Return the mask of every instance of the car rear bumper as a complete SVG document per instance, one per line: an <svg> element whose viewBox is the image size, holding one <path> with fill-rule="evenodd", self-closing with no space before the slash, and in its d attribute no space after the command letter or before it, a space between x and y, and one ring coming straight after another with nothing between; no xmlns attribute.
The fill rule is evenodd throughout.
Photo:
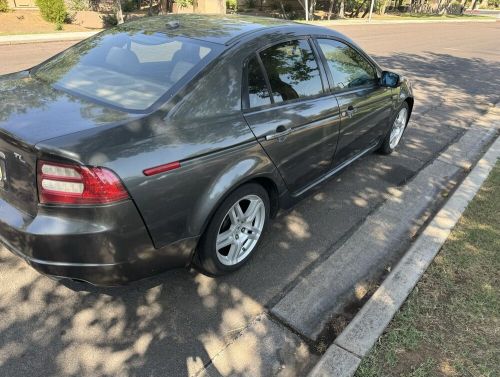
<svg viewBox="0 0 500 377"><path fill-rule="evenodd" d="M143 221L132 201L124 201L116 204L98 207L68 207L64 208L58 207L40 206L36 217L25 214L0 198L0 240L10 251L19 256L41 273L58 277L85 281L95 285L118 285L150 276L168 269L185 266L189 263L198 238L183 239L159 249L155 249Z"/></svg>

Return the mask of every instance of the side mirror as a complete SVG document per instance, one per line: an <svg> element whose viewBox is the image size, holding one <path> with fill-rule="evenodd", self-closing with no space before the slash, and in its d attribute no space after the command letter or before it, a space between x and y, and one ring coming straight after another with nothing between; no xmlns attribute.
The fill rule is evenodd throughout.
<svg viewBox="0 0 500 377"><path fill-rule="evenodd" d="M384 87L397 88L400 84L400 76L397 74L393 72L387 71L383 71L381 77L380 81L380 85Z"/></svg>

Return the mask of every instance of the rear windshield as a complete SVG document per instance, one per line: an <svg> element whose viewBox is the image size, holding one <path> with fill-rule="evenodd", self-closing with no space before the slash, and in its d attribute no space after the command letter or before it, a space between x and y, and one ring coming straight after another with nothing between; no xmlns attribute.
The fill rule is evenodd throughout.
<svg viewBox="0 0 500 377"><path fill-rule="evenodd" d="M146 34L139 32L119 32L115 31L103 33L84 41L41 65L32 73L36 77L50 83L57 88L126 110L135 111L143 111L149 108L184 78L197 72L214 57L219 46L181 37L172 38L162 33Z"/></svg>

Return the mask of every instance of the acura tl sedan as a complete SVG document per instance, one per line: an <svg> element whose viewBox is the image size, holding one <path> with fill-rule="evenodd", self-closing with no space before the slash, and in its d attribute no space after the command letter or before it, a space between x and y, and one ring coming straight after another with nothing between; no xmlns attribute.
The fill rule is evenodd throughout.
<svg viewBox="0 0 500 377"><path fill-rule="evenodd" d="M65 278L101 285L116 285L147 277L171 268L193 265L208 275L226 274L239 268L255 253L267 225L280 208L288 208L313 188L372 150L388 154L398 146L409 119L414 102L410 83L400 75L384 70L346 36L325 28L263 18L225 16L176 15L147 18L123 24L81 42L29 70L0 76L0 241L41 273L60 279Z"/></svg>

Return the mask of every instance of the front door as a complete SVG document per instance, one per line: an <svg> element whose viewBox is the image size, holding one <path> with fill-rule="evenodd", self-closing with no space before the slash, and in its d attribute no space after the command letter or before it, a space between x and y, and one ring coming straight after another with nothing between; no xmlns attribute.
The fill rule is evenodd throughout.
<svg viewBox="0 0 500 377"><path fill-rule="evenodd" d="M325 90L323 83L326 79L308 39L297 39L279 43L262 51L250 58L246 64L247 90L244 115L247 122L266 152L276 165L292 193L299 191L331 168L338 138L340 116L336 97Z"/></svg>
<svg viewBox="0 0 500 377"><path fill-rule="evenodd" d="M334 164L339 165L359 154L371 146L375 145L387 132L391 113L392 101L392 89L380 86L375 66L351 46L339 41L331 39L317 39L318 46L326 61L330 77L333 83L332 88L338 101L341 115L340 137Z"/></svg>

